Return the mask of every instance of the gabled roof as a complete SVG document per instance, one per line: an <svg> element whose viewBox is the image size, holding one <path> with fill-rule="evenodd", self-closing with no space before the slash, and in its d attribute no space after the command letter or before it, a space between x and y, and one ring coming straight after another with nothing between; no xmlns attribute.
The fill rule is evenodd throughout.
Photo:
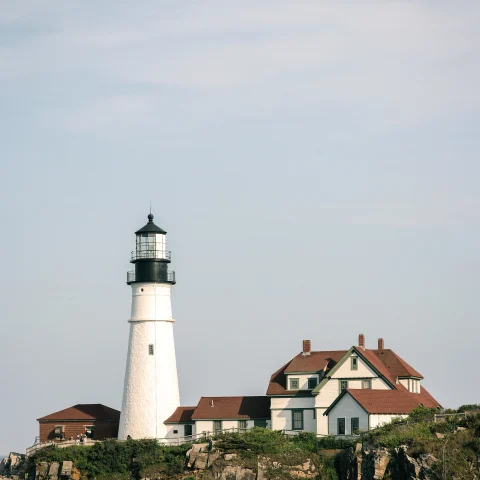
<svg viewBox="0 0 480 480"><path fill-rule="evenodd" d="M386 390L364 389L348 389L342 392L324 413L327 416L330 412L340 401L346 395L350 395L368 414L408 414L420 404L428 408L436 408L441 406L422 386L420 394L411 393L406 390Z"/></svg>
<svg viewBox="0 0 480 480"><path fill-rule="evenodd" d="M92 420L119 420L120 416L120 412L119 411L101 404L79 404L37 419L37 421L44 421L53 420L57 421Z"/></svg>
<svg viewBox="0 0 480 480"><path fill-rule="evenodd" d="M201 398L192 416L192 420L233 419L266 419L270 418L270 399L265 396L252 396L240 397L201 397Z"/></svg>
<svg viewBox="0 0 480 480"><path fill-rule="evenodd" d="M196 407L178 407L174 412L169 418L165 420L164 424L173 423L177 424L180 423L189 423L193 421L192 416L194 412Z"/></svg>
<svg viewBox="0 0 480 480"><path fill-rule="evenodd" d="M397 377L409 377L424 378L421 374L390 349L374 350L354 346L347 350L325 351L312 351L309 356L300 353L271 376L269 385L267 389L267 395L276 395L297 396L314 394L318 393L328 380L328 377L332 374L349 358L352 353L356 353L361 357L381 376L389 383L392 389L402 388L397 383ZM312 391L297 391L287 390L286 375L296 373L321 373L320 384Z"/></svg>

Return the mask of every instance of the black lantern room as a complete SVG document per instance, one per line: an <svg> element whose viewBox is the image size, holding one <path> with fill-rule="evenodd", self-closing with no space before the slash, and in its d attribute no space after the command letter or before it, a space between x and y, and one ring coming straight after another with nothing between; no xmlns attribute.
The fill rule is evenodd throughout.
<svg viewBox="0 0 480 480"><path fill-rule="evenodd" d="M153 221L154 216L150 213L148 216L148 223L136 232L136 248L131 254L131 261L135 266L135 270L127 273L127 284L142 282L164 283L175 284L175 271L168 271L168 265L171 261L171 252L166 250L166 231L157 226Z"/></svg>

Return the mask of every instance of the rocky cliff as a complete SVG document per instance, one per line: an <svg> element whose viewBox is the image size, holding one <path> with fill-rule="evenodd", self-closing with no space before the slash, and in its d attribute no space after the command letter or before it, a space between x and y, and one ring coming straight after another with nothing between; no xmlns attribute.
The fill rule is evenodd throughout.
<svg viewBox="0 0 480 480"><path fill-rule="evenodd" d="M27 459L22 455L12 453L0 462L0 476L16 480L252 480L296 480L300 479L361 480L480 480L480 413L473 415L450 419L442 423L413 418L401 423L388 425L365 434L356 443L340 441L333 438L318 439L312 434L302 434L292 437L286 437L280 433L264 429L254 429L243 434L229 434L221 436L215 441L170 447L159 444L153 440L119 442L110 440L83 447L79 446L62 449L51 447L43 448Z"/></svg>

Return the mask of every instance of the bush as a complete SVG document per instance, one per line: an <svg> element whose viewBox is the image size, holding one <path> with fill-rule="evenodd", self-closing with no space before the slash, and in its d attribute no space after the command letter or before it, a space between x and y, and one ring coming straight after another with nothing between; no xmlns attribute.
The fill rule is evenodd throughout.
<svg viewBox="0 0 480 480"><path fill-rule="evenodd" d="M62 449L51 447L40 450L30 457L30 462L37 463L42 461L51 462L62 462L66 460L71 460L77 468L91 476L99 478L103 476L107 477L113 474L120 476L132 473L134 477L140 478L140 471L159 464L162 473L171 474L182 473L185 461L185 454L191 445L171 446L162 445L153 440L129 440L122 442L112 439L101 442L89 447L73 446Z"/></svg>
<svg viewBox="0 0 480 480"><path fill-rule="evenodd" d="M470 411L480 410L480 404L467 404L459 407L458 410L459 413L462 413Z"/></svg>
<svg viewBox="0 0 480 480"><path fill-rule="evenodd" d="M242 434L234 433L226 433L218 436L217 447L226 451L249 451L256 454L279 453L286 444L287 440L280 432L258 427L256 427Z"/></svg>
<svg viewBox="0 0 480 480"><path fill-rule="evenodd" d="M427 408L422 405L418 405L409 415L408 420L415 422L426 422L433 421L434 417L437 412L437 410L433 408Z"/></svg>

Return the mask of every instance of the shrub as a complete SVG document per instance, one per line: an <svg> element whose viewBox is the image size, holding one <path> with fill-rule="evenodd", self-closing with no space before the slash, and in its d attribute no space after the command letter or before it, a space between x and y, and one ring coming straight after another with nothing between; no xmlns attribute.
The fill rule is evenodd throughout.
<svg viewBox="0 0 480 480"><path fill-rule="evenodd" d="M480 410L480 404L465 404L467 405L463 405L458 408L458 412L462 413L465 412L477 410Z"/></svg>
<svg viewBox="0 0 480 480"><path fill-rule="evenodd" d="M190 446L188 443L180 446L168 446L159 444L154 440L128 440L122 443L112 439L100 442L90 447L74 446L62 449L51 447L40 450L30 458L31 464L43 461L52 462L62 462L66 460L72 460L77 468L91 476L99 478L105 475L105 479L112 474L122 477L131 473L138 479L141 471L155 465L160 465L161 472L171 475L183 472L185 460L185 455Z"/></svg>
<svg viewBox="0 0 480 480"><path fill-rule="evenodd" d="M414 422L421 422L432 421L437 410L433 408L427 408L422 405L419 405L414 409L410 412L408 419Z"/></svg>
<svg viewBox="0 0 480 480"><path fill-rule="evenodd" d="M258 427L256 427L242 434L234 433L226 433L219 436L217 444L218 447L226 451L248 451L257 454L279 453L286 444L287 440L280 432Z"/></svg>

